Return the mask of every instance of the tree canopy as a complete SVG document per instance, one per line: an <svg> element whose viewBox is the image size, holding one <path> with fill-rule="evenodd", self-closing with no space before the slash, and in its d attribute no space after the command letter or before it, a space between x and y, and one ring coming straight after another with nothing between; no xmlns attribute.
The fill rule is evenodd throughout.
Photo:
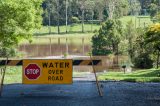
<svg viewBox="0 0 160 106"><path fill-rule="evenodd" d="M145 39L145 43L148 44L153 48L154 52L157 56L157 69L159 67L159 63L160 53L160 23L157 23L149 27L146 33Z"/></svg>
<svg viewBox="0 0 160 106"><path fill-rule="evenodd" d="M106 55L111 53L118 54L118 45L120 42L121 37L123 32L121 22L118 20L107 20L106 22L102 24L102 26L98 32L92 37L92 46L93 50L92 51L93 55Z"/></svg>
<svg viewBox="0 0 160 106"><path fill-rule="evenodd" d="M42 0L0 0L0 43L1 47L9 47L7 48L13 47L13 46L18 44L20 40L20 39L24 38L29 39L31 36L33 32L33 29L38 28L41 26L42 16L41 18L42 10L41 8Z"/></svg>

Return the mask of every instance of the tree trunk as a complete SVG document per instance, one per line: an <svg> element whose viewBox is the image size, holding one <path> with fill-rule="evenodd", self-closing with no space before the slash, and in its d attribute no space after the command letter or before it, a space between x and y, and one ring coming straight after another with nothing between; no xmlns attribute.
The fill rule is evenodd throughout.
<svg viewBox="0 0 160 106"><path fill-rule="evenodd" d="M160 55L160 51L158 51L157 54L157 67L156 67L158 70L159 66L159 61Z"/></svg>
<svg viewBox="0 0 160 106"><path fill-rule="evenodd" d="M93 32L93 21L94 11L92 11L92 19L91 28L91 32Z"/></svg>
<svg viewBox="0 0 160 106"><path fill-rule="evenodd" d="M59 19L59 12L58 15L58 22L57 20L58 28L58 34L60 34L60 30Z"/></svg>
<svg viewBox="0 0 160 106"><path fill-rule="evenodd" d="M67 6L68 0L66 0L66 34L68 31L67 32L68 21L68 4Z"/></svg>
<svg viewBox="0 0 160 106"><path fill-rule="evenodd" d="M82 33L84 33L84 8L82 11Z"/></svg>
<svg viewBox="0 0 160 106"><path fill-rule="evenodd" d="M119 61L118 63L119 59L118 57L119 51L118 42L117 44L117 53L116 54L117 58L116 56L117 60L117 67L118 65Z"/></svg>
<svg viewBox="0 0 160 106"><path fill-rule="evenodd" d="M60 34L60 30L59 21L60 16L59 15L59 0L58 0L57 5L57 9L58 17L57 22L58 30L58 34Z"/></svg>
<svg viewBox="0 0 160 106"><path fill-rule="evenodd" d="M50 9L49 12L48 16L49 20L48 19L49 23L49 34L51 34L51 25L50 16L51 18Z"/></svg>

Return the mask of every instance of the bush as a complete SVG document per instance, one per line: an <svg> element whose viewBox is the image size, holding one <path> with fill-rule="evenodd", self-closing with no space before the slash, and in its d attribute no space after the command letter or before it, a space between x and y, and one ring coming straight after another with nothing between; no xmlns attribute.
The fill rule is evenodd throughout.
<svg viewBox="0 0 160 106"><path fill-rule="evenodd" d="M0 57L12 57L16 56L17 50L14 48L1 47L0 50Z"/></svg>
<svg viewBox="0 0 160 106"><path fill-rule="evenodd" d="M134 58L133 63L135 68L139 68L146 69L153 68L153 59L152 61L148 53L143 53Z"/></svg>
<svg viewBox="0 0 160 106"><path fill-rule="evenodd" d="M79 21L78 17L72 17L71 20L72 23L79 23Z"/></svg>

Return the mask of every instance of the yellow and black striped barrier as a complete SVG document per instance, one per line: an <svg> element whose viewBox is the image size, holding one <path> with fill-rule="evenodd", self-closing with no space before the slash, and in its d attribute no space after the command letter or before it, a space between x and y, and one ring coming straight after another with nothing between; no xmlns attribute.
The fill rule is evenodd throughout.
<svg viewBox="0 0 160 106"><path fill-rule="evenodd" d="M76 66L84 66L88 65L91 66L92 65L92 61L94 66L95 64L97 66L98 65L102 65L102 61L100 60L73 60L73 65ZM23 60L8 60L7 63L8 64L6 64L6 60L0 60L0 66L6 65L4 64L8 65L6 66L19 66L23 65Z"/></svg>

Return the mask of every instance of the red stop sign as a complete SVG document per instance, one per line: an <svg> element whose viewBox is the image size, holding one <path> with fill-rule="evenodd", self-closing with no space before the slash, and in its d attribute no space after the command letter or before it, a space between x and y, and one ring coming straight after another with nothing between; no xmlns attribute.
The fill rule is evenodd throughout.
<svg viewBox="0 0 160 106"><path fill-rule="evenodd" d="M25 75L28 79L33 80L38 79L39 75L40 77L41 71L40 67L36 64L29 64L25 69L24 71Z"/></svg>

